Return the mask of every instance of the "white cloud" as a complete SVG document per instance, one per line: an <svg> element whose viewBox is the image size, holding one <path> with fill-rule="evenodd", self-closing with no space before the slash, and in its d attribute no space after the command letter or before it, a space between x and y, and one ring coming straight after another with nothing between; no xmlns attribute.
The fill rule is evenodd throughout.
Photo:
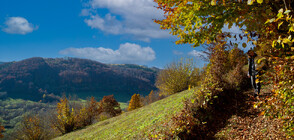
<svg viewBox="0 0 294 140"><path fill-rule="evenodd" d="M38 27L33 25L34 24L29 23L28 20L22 17L10 17L5 21L5 25L7 25L1 30L7 33L14 34L20 34L25 35L25 34L33 32L33 31L38 29Z"/></svg>
<svg viewBox="0 0 294 140"><path fill-rule="evenodd" d="M106 63L128 63L139 64L143 64L147 62L152 61L156 58L155 53L153 49L149 47L142 47L139 45L130 43L126 43L120 45L119 49L115 50L108 48L99 47L97 48L90 47L82 48L68 48L64 50L60 51L60 54L65 55L70 55L78 57L86 58Z"/></svg>
<svg viewBox="0 0 294 140"><path fill-rule="evenodd" d="M190 52L189 51L188 55L194 57L201 58L202 59L206 59L207 57L208 56L204 53L199 51L194 50Z"/></svg>
<svg viewBox="0 0 294 140"><path fill-rule="evenodd" d="M153 22L153 19L163 19L163 11L159 10L155 7L156 3L152 0L89 0L89 6L90 10L82 9L81 15L88 15L88 18L84 20L90 27L101 30L106 33L115 34L124 34L133 35L137 39L145 41L150 41L150 38L167 38L172 36L168 32L164 30L160 30L160 25ZM101 8L105 8L109 10L109 13L102 17L98 15L96 10Z"/></svg>
<svg viewBox="0 0 294 140"><path fill-rule="evenodd" d="M85 19L86 24L92 28L99 29L105 32L113 34L118 34L122 32L123 28L121 24L117 19L116 21L116 17L111 15L112 14L107 14L106 13L105 18L101 18L99 15L91 16L91 19Z"/></svg>
<svg viewBox="0 0 294 140"><path fill-rule="evenodd" d="M173 54L176 55L183 55L184 53L180 51L174 50L173 49Z"/></svg>

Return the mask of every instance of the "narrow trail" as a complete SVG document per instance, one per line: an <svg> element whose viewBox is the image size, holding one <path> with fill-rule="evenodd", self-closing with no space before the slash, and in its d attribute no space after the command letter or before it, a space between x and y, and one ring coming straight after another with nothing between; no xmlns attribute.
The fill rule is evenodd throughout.
<svg viewBox="0 0 294 140"><path fill-rule="evenodd" d="M260 108L255 108L254 105L259 102L264 102L267 96L271 94L270 89L265 88L257 98L253 98L253 90L249 90L244 92L232 91L225 91L221 94L217 98L213 100L213 104L208 107L208 109L198 110L195 114L201 116L206 116L201 121L206 123L193 128L193 132L185 136L181 137L181 139L190 140L197 139L212 140L216 139L221 140L248 140L255 139L253 140L266 139L286 139L285 135L282 131L282 123L277 119L271 119L263 115Z"/></svg>
<svg viewBox="0 0 294 140"><path fill-rule="evenodd" d="M227 121L226 119L226 124L223 128L219 129L217 133L215 133L213 139L230 139L228 140L244 139L248 140L249 139L286 139L285 134L281 131L282 127L281 121L277 119L270 119L269 117L265 117L262 112L260 108L255 108L254 105L259 102L264 102L269 95L271 94L270 89L263 89L258 97L256 98L253 97L253 90L247 91L239 94L241 98L237 98L235 107L236 111Z"/></svg>

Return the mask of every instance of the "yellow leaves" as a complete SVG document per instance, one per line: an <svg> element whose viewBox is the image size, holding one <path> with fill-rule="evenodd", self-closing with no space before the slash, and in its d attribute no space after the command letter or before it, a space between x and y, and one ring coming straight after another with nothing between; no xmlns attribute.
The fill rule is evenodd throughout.
<svg viewBox="0 0 294 140"><path fill-rule="evenodd" d="M211 40L209 39L207 39L207 44L210 44L211 42Z"/></svg>
<svg viewBox="0 0 294 140"><path fill-rule="evenodd" d="M289 14L291 11L292 10L287 10L283 13L285 14Z"/></svg>
<svg viewBox="0 0 294 140"><path fill-rule="evenodd" d="M257 0L258 3L261 4L263 3L263 0Z"/></svg>
<svg viewBox="0 0 294 140"><path fill-rule="evenodd" d="M216 5L216 0L211 0L211 5Z"/></svg>
<svg viewBox="0 0 294 140"><path fill-rule="evenodd" d="M263 57L257 60L258 65L259 64L263 61L267 59L264 57Z"/></svg>
<svg viewBox="0 0 294 140"><path fill-rule="evenodd" d="M257 45L257 41L252 41L254 45Z"/></svg>
<svg viewBox="0 0 294 140"><path fill-rule="evenodd" d="M128 108L128 112L129 111L142 107L141 98L140 100L140 95L138 94L134 94L131 98Z"/></svg>
<svg viewBox="0 0 294 140"><path fill-rule="evenodd" d="M255 0L248 0L247 4L250 5L252 5Z"/></svg>
<svg viewBox="0 0 294 140"><path fill-rule="evenodd" d="M253 106L255 109L259 107L257 106L259 105L255 104Z"/></svg>
<svg viewBox="0 0 294 140"><path fill-rule="evenodd" d="M278 25L278 30L280 27L284 22L280 22Z"/></svg>

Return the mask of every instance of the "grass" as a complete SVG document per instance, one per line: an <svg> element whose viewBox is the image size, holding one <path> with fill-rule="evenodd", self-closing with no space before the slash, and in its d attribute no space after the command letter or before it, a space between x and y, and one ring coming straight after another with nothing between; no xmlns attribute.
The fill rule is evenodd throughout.
<svg viewBox="0 0 294 140"><path fill-rule="evenodd" d="M76 101L77 100L71 101L70 102L70 103L75 104L80 104L85 105L86 104L88 100L83 99L79 99ZM117 102L120 104L120 108L123 110L127 109L128 105L128 103L124 102Z"/></svg>
<svg viewBox="0 0 294 140"><path fill-rule="evenodd" d="M166 98L143 107L132 111L123 113L119 116L106 120L97 123L87 127L87 128L70 133L57 138L57 140L65 140L78 139L82 140L87 139L107 140L124 139L132 139L141 135L145 135L150 133L154 129L160 127L160 123L168 120L175 114L180 111L183 107L183 99L192 97L193 90L189 90L176 94L175 94Z"/></svg>
<svg viewBox="0 0 294 140"><path fill-rule="evenodd" d="M120 102L119 101L120 107L122 110L126 110L128 107L128 103Z"/></svg>

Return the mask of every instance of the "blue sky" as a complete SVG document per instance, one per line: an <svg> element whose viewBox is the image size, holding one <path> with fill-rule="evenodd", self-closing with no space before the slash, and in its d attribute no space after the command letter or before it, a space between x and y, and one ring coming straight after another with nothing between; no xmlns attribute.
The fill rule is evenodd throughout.
<svg viewBox="0 0 294 140"><path fill-rule="evenodd" d="M151 0L92 0L88 1L82 0L16 0L0 0L0 61L8 62L9 61L17 61L32 57L44 57L48 58L65 57L67 56L91 59L106 63L129 63L160 67L163 67L172 61L184 56L189 56L194 57L199 61L199 65L204 65L198 56L201 55L201 47L197 48L192 48L188 45L174 45L176 38L169 35L168 31L160 30L158 25L153 22L152 19L162 19L163 13L154 7L155 3Z"/></svg>

